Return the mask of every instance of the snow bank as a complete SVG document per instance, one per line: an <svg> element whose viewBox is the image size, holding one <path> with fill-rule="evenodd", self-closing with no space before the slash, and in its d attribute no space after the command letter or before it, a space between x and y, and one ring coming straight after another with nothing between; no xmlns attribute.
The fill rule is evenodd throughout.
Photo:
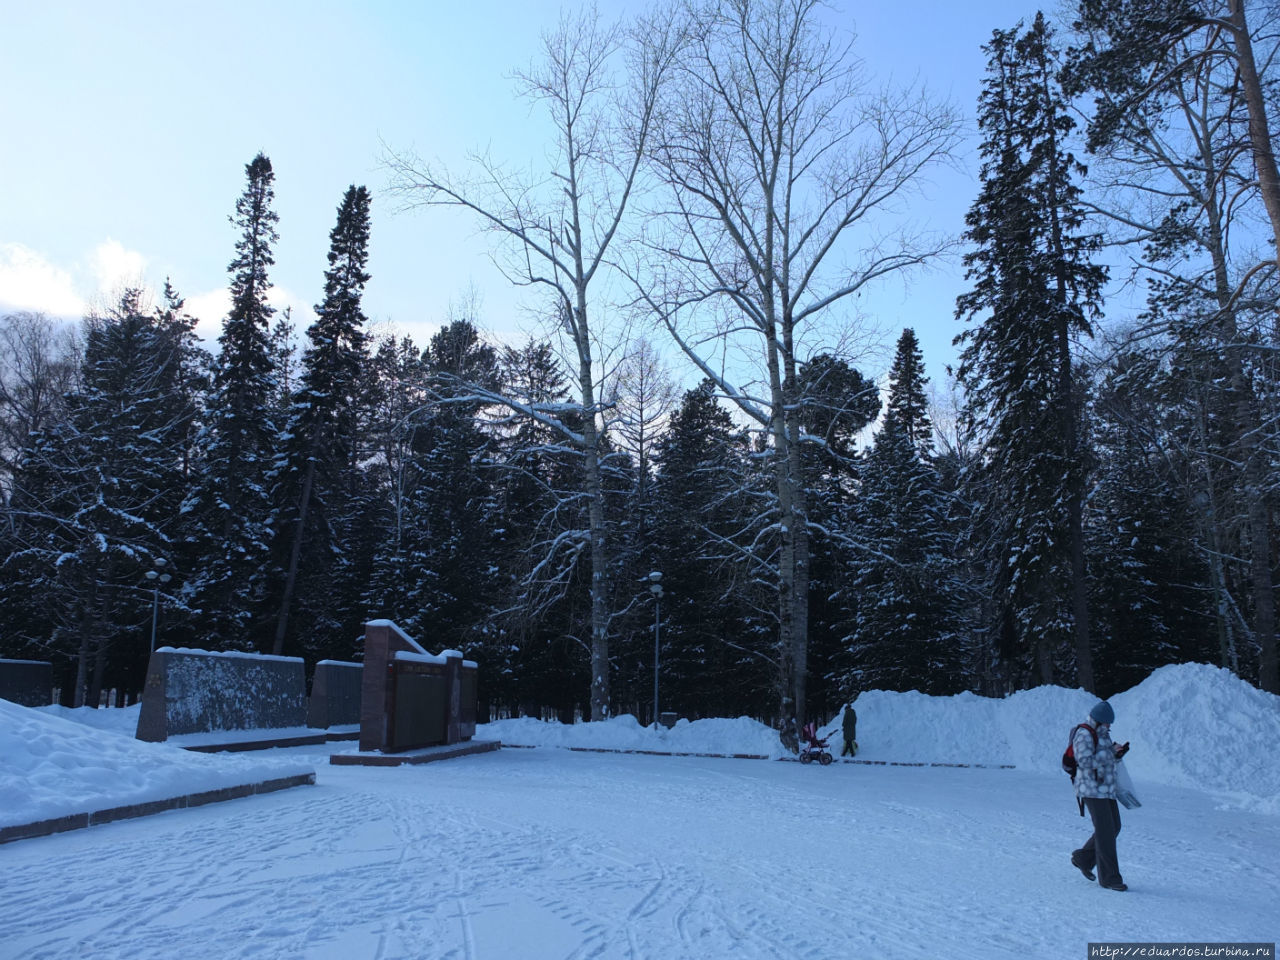
<svg viewBox="0 0 1280 960"><path fill-rule="evenodd" d="M1135 780L1206 790L1233 804L1259 812L1280 813L1280 697L1257 690L1226 669L1200 664L1162 666L1136 687L1109 698L1117 715L1111 731L1116 742L1130 741L1132 749L1124 761ZM1020 692L999 701L967 693L938 699L915 692L866 691L856 699L860 759L1011 764L1021 769L1060 774L1060 758L1072 726L1085 720L1096 698L1082 690L1048 686ZM838 716L822 730L839 743L840 725Z"/></svg>
<svg viewBox="0 0 1280 960"><path fill-rule="evenodd" d="M477 739L496 739L506 743L530 746L599 748L626 750L648 750L678 753L752 754L779 757L784 754L776 731L750 718L689 720L681 718L672 729L642 727L633 715L623 715L600 723L583 723L570 725L527 718L501 720L477 726Z"/></svg>
<svg viewBox="0 0 1280 960"><path fill-rule="evenodd" d="M57 707L32 709L0 699L0 826L11 826L279 778L314 772L314 766L290 760L258 756L197 754L164 744L144 743L133 738L138 709L68 710Z"/></svg>
<svg viewBox="0 0 1280 960"><path fill-rule="evenodd" d="M1202 789L1247 810L1280 814L1280 698L1258 690L1226 670L1200 663L1161 667L1137 687L1110 698L1117 715L1112 737L1133 747L1125 762L1135 781ZM1060 759L1071 728L1085 719L1096 698L1082 690L1047 685L994 700L969 693L935 698L916 692L866 691L857 698L859 760L1013 765L1018 769L1061 776ZM680 721L674 729L643 727L630 715L603 722L569 725L526 718L497 721L477 728L477 737L530 746L603 748L696 753L741 753L783 756L777 732L751 719ZM819 730L837 754L842 740L840 715Z"/></svg>
<svg viewBox="0 0 1280 960"><path fill-rule="evenodd" d="M1125 760L1135 777L1173 785L1191 787L1217 794L1234 804L1257 812L1280 813L1280 698L1245 683L1228 670L1203 664L1187 664L1160 668L1135 688L1111 698L1118 716L1112 731L1132 743L1132 752Z"/></svg>

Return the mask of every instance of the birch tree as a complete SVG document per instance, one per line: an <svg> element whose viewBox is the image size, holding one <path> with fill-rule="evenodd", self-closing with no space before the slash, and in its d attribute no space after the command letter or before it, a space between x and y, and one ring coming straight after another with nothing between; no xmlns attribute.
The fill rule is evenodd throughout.
<svg viewBox="0 0 1280 960"><path fill-rule="evenodd" d="M879 90L864 76L850 44L834 38L815 0L710 0L685 7L685 39L650 152L654 171L666 187L666 200L647 225L648 265L633 271L637 294L699 369L767 437L776 499L772 523L777 542L773 565L777 585L779 689L785 741L795 742L787 724L806 717L809 568L809 521L799 444L806 438L799 416L803 401L798 372L809 350L838 342L850 331L841 305L874 281L927 260L939 246L893 224L903 202L929 168L947 159L958 129L952 110L917 89Z"/></svg>
<svg viewBox="0 0 1280 960"><path fill-rule="evenodd" d="M547 295L559 331L566 339L577 386L572 408L577 425L571 427L552 411L540 411L581 454L585 493L588 504L588 529L577 534L589 543L591 578L591 717L597 721L609 716L609 602L607 578L609 551L601 471L604 406L598 388L600 331L608 325L596 313L604 300L598 293L608 268L608 257L634 194L652 125L658 87L670 61L670 45L654 38L662 30L650 24L644 31L653 44L642 52L633 35L603 23L594 9L562 18L557 28L543 36L541 60L516 75L517 92L543 109L551 132L548 175L541 181L513 175L487 155L472 157L474 176L465 180L407 153L388 156L394 188L408 207L461 207L495 235L507 255L504 272L513 283L535 288ZM630 67L623 82L622 59Z"/></svg>

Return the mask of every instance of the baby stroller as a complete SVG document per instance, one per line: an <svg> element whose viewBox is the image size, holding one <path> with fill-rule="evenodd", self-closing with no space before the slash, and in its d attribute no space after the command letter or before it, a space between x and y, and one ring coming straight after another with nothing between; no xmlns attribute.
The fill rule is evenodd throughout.
<svg viewBox="0 0 1280 960"><path fill-rule="evenodd" d="M818 739L816 723L810 722L805 725L801 732L803 738L807 741L800 751L799 759L802 764L808 764L816 760L823 766L833 763L833 756L827 751L828 743L827 739Z"/></svg>

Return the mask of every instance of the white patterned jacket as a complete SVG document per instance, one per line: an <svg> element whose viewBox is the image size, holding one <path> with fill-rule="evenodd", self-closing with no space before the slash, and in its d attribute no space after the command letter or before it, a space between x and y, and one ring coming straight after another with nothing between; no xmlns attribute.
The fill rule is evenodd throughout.
<svg viewBox="0 0 1280 960"><path fill-rule="evenodd" d="M1083 727L1076 730L1073 740L1073 750L1077 765L1075 784L1075 795L1080 799L1091 798L1116 799L1116 764L1115 745L1111 739L1109 725L1097 725L1097 747L1089 730Z"/></svg>

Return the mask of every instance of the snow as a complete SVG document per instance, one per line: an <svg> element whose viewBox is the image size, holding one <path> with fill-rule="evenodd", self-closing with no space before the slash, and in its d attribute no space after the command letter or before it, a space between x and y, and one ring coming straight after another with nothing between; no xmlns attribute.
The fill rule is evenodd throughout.
<svg viewBox="0 0 1280 960"><path fill-rule="evenodd" d="M672 729L644 727L632 716L624 715L601 722L569 725L543 722L532 718L505 719L477 726L476 739L497 739L506 744L546 747L632 750L680 753L747 754L778 758L786 754L775 731L749 718L728 719L680 720Z"/></svg>
<svg viewBox="0 0 1280 960"><path fill-rule="evenodd" d="M203 657L240 658L258 661L293 662L306 662L301 658L270 655L240 651L215 651L192 648L177 648L165 646L157 649L156 652L186 655L197 655Z"/></svg>
<svg viewBox="0 0 1280 960"><path fill-rule="evenodd" d="M447 658L442 654L438 656L427 653L420 653L408 651L397 651L394 655L395 660L421 663L442 665L446 663Z"/></svg>
<svg viewBox="0 0 1280 960"><path fill-rule="evenodd" d="M403 640L413 646L415 652L422 654L427 654L428 652L423 646L404 632L397 624L390 620L386 619L376 619L368 621L365 625L367 627L385 627L391 629Z"/></svg>
<svg viewBox="0 0 1280 960"><path fill-rule="evenodd" d="M0 826L10 826L152 801L311 772L315 764L294 758L258 755L196 754L168 744L146 743L133 739L139 708L104 710L51 708L31 709L0 699ZM79 723L65 718L72 714Z"/></svg>
<svg viewBox="0 0 1280 960"><path fill-rule="evenodd" d="M1128 760L1144 805L1123 815L1119 862L1131 892L1116 894L1085 881L1066 859L1090 832L1057 765L1067 733L1094 701L1083 691L1045 688L998 700L868 692L858 698L860 760L1017 763L1017 769L902 767L571 752L557 747L778 755L776 734L746 718L681 722L671 731L640 727L632 717L569 726L520 718L480 726L476 737L537 746L414 767L378 768L329 766L330 744L232 756L195 754L130 740L137 710L34 710L0 702L0 808L7 823L15 801L47 819L68 791L92 807L119 805L132 780L170 782L190 793L224 763L316 769L317 785L5 845L0 918L4 959L93 957L156 960L179 956L481 960L488 958L831 960L853 959L1076 960L1096 941L1273 942L1280 885L1279 750L1280 698L1258 692L1217 667L1185 665L1161 669L1136 688L1113 697L1116 739L1133 742Z"/></svg>

